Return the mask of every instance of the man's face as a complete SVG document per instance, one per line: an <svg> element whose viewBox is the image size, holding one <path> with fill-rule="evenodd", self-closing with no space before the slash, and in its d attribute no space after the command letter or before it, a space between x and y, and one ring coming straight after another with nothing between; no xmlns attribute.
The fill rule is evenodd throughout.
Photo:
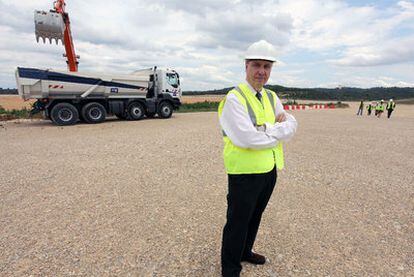
<svg viewBox="0 0 414 277"><path fill-rule="evenodd" d="M267 82L270 76L273 64L272 62L264 60L250 60L246 61L246 80L256 89L261 89Z"/></svg>

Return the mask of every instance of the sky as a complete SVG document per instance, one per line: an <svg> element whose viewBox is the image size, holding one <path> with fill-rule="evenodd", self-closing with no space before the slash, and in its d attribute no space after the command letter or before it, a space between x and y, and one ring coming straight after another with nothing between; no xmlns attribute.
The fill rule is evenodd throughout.
<svg viewBox="0 0 414 277"><path fill-rule="evenodd" d="M183 90L208 90L233 86L245 79L243 56L248 46L257 41L264 39L275 46L278 62L274 66L268 83L292 87L339 87L347 86L367 88L381 86L414 87L414 0L396 1L357 1L269 0L194 0L190 1L174 0L144 0L128 1L91 0L87 1L67 0L66 10L69 14L76 53L80 55L79 72L130 73L138 69L155 66L172 68L179 72ZM37 43L35 38L33 14L35 10L48 10L52 8L52 0L22 1L0 0L0 88L16 88L14 73L18 66L66 70L66 62L62 55L64 51L62 44Z"/></svg>

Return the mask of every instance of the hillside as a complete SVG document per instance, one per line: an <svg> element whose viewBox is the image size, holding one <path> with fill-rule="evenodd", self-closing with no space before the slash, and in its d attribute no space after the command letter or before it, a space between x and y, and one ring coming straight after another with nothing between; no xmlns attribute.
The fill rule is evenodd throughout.
<svg viewBox="0 0 414 277"><path fill-rule="evenodd" d="M333 89L323 88L292 88L275 85L269 85L265 87L278 92L279 96L289 99L298 99L321 100L333 100L348 101L365 99L363 100L372 100L381 99L388 100L389 98L402 99L414 98L414 88L407 88L391 87L387 88L383 87L378 87L366 89L346 87ZM219 90L197 91L186 91L182 94L186 95L225 94L232 88L225 88Z"/></svg>

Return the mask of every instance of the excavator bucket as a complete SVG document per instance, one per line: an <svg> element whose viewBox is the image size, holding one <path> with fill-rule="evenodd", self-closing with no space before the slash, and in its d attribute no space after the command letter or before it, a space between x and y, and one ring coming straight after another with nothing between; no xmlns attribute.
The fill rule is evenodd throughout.
<svg viewBox="0 0 414 277"><path fill-rule="evenodd" d="M50 11L51 12L39 11L35 11L34 14L35 29L36 41L39 42L39 38L41 38L45 44L47 38L51 44L54 39L57 45L59 40L61 40L63 45L64 40L64 36L65 24L63 20L62 15L56 12Z"/></svg>

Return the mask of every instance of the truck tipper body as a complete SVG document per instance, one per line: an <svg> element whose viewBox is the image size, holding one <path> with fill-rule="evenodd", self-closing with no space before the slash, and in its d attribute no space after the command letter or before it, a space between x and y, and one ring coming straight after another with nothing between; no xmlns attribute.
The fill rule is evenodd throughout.
<svg viewBox="0 0 414 277"><path fill-rule="evenodd" d="M145 116L152 117L157 114L162 118L169 118L180 105L181 91L179 74L171 69L160 69L156 67L136 71L130 74L87 73L60 71L46 69L28 68L18 67L16 71L16 81L19 95L25 100L32 99L37 99L33 106L33 112L43 112L44 116L58 125L67 125L76 124L79 120L89 123L98 123L103 122L108 114L112 114L121 119L138 120Z"/></svg>

